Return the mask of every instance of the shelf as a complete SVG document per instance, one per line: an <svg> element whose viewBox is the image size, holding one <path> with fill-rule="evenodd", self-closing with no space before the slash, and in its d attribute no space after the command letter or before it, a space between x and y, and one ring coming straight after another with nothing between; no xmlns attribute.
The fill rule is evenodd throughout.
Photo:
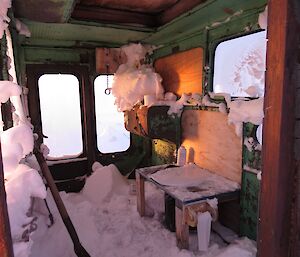
<svg viewBox="0 0 300 257"><path fill-rule="evenodd" d="M150 107L142 106L138 106L129 111L125 111L125 126L128 131L135 134L153 139L160 139L169 141L174 143L178 146L180 144L181 132L181 127L180 123L181 117L179 116L168 115L169 106L154 106Z"/></svg>

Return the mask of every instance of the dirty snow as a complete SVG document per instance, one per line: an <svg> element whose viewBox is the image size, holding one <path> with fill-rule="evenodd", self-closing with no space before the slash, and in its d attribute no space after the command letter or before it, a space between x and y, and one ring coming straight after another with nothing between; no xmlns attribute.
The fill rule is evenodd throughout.
<svg viewBox="0 0 300 257"><path fill-rule="evenodd" d="M165 229L162 223L163 215L163 193L146 184L146 194L147 200L146 213L151 216L141 218L136 209L136 196L129 194L129 186L116 173L116 168L112 165L102 168L98 164L95 171L87 180L86 186L82 192L69 194L61 193L62 197L83 245L92 257L131 257L135 256L152 257L254 257L256 253L256 247L253 241L246 238L236 239L236 237L231 237L232 244L228 248L216 234L212 234L209 247L207 252L201 252L197 250L197 239L194 233L190 233L190 240L191 250L181 250L177 248L175 234ZM39 229L31 236L32 250L30 257L75 257L71 241L50 195L48 195L47 200L56 220L52 227L47 228L48 216L43 201L35 201L34 214L38 216L37 224ZM84 192L93 192L94 199L97 189L106 196L100 201L92 202L86 196ZM122 192L116 190L119 185L123 188ZM110 186L114 186L114 189L106 185L111 180ZM228 232L223 229L228 238Z"/></svg>
<svg viewBox="0 0 300 257"><path fill-rule="evenodd" d="M155 73L153 68L151 65L141 64L141 60L144 60L148 49L140 44L130 44L121 48L125 53L127 57L127 63L120 65L114 76L112 87L112 94L116 97L115 103L120 111L130 110L136 104L140 102L144 99L144 95L152 95L156 99L163 99L164 90L161 84L162 79L159 74Z"/></svg>
<svg viewBox="0 0 300 257"><path fill-rule="evenodd" d="M170 192L179 199L184 200L188 200L210 196L230 191L234 191L239 189L240 187L238 183L229 180L223 177L201 168L194 164L187 164L182 167L168 168L160 170L150 176L154 180L160 184L167 186L168 191Z"/></svg>

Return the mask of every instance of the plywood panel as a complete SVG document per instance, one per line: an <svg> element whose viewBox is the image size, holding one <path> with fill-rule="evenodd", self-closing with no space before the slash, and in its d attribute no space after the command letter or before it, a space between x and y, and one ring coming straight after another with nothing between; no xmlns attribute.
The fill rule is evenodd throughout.
<svg viewBox="0 0 300 257"><path fill-rule="evenodd" d="M194 162L201 167L205 168L222 176L237 182L241 184L242 162L242 139L236 135L233 126L227 124L227 115L219 112L209 111L205 111L185 110L182 115L182 127L183 135L182 133L183 144L187 149L189 161Z"/></svg>
<svg viewBox="0 0 300 257"><path fill-rule="evenodd" d="M156 72L160 74L163 79L162 83L164 87L166 92L168 91L176 93L179 96L185 93L202 92L202 80L203 58L203 48L195 48L193 49L158 59L154 64Z"/></svg>

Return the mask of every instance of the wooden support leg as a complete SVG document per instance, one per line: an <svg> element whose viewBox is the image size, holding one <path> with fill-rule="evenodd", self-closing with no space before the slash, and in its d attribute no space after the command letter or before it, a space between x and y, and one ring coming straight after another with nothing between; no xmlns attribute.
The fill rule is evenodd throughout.
<svg viewBox="0 0 300 257"><path fill-rule="evenodd" d="M136 177L137 195L137 209L140 215L141 216L145 216L145 182L144 178L137 173L136 172Z"/></svg>
<svg viewBox="0 0 300 257"><path fill-rule="evenodd" d="M182 210L176 206L175 209L175 216L176 228L176 232L177 246L181 249L188 249L189 247L189 227L185 221L184 216L184 206Z"/></svg>

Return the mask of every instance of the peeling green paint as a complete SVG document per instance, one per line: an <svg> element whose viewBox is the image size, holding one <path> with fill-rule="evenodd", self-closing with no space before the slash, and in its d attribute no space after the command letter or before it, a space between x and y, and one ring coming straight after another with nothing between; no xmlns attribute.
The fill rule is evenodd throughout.
<svg viewBox="0 0 300 257"><path fill-rule="evenodd" d="M257 234L259 203L260 182L257 178L256 170L261 170L261 150L253 149L251 152L243 143L243 172L242 176L241 197L241 204L240 202L241 209L240 230L242 236L246 236L256 241ZM243 138L253 138L255 144L257 143L256 132L258 126L250 123L245 123L243 127Z"/></svg>
<svg viewBox="0 0 300 257"><path fill-rule="evenodd" d="M148 123L148 136L151 138L157 138L166 140L171 142L178 146L180 145L181 137L181 117L176 115L170 115L168 114L169 106L152 106L148 111L147 119Z"/></svg>
<svg viewBox="0 0 300 257"><path fill-rule="evenodd" d="M160 165L164 164L175 163L176 161L176 144L162 140L156 139L154 140L152 140L152 150L151 165Z"/></svg>

